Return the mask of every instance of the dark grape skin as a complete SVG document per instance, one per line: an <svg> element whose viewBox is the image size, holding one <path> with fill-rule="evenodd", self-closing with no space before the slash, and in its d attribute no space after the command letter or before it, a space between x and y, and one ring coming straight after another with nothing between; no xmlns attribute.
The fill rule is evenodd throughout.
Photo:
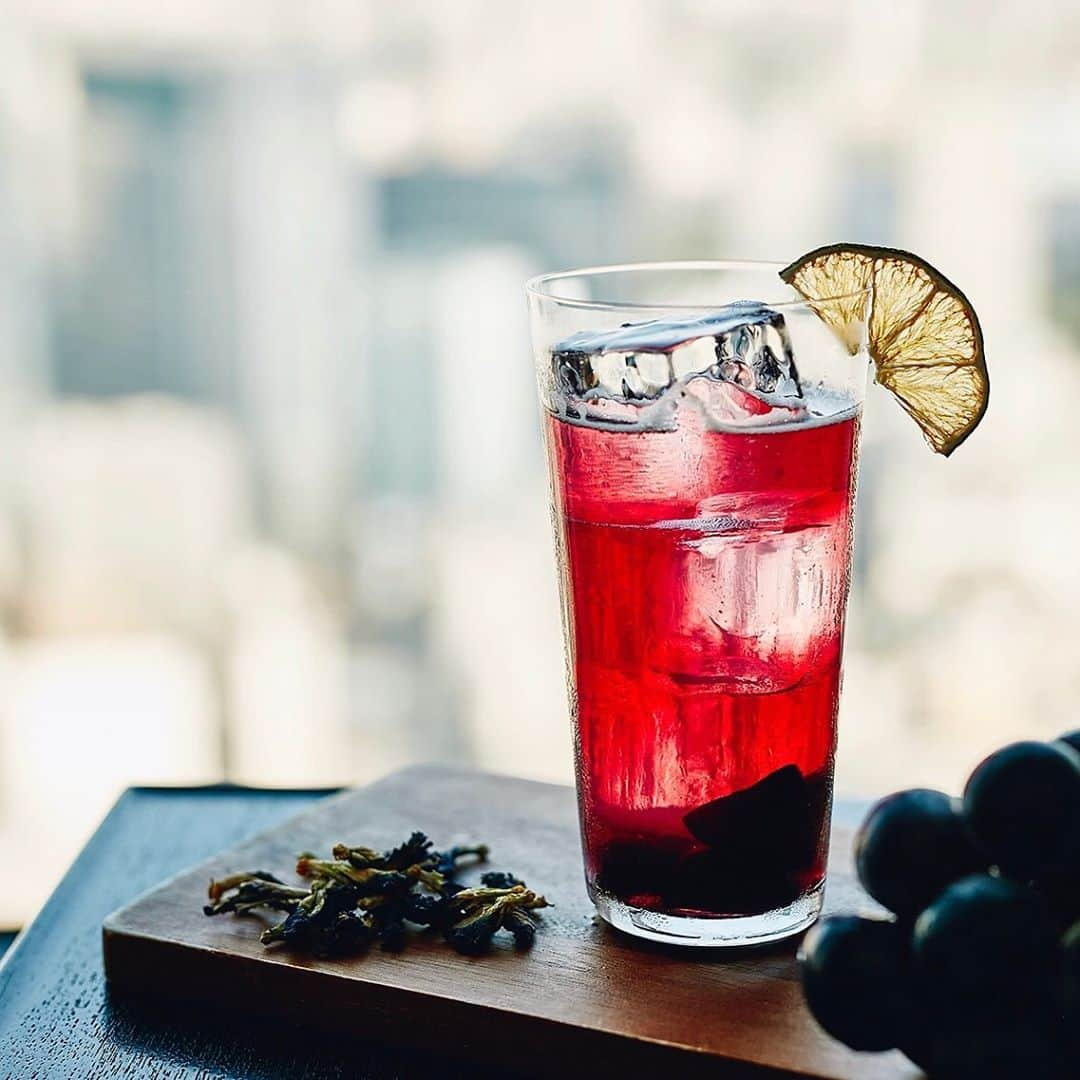
<svg viewBox="0 0 1080 1080"><path fill-rule="evenodd" d="M1069 866L1076 878L1080 880L1080 829L1078 829L1069 857ZM1066 746L1080 754L1080 730L1075 730L1062 735L1055 741Z"/></svg>
<svg viewBox="0 0 1080 1080"><path fill-rule="evenodd" d="M872 807L856 836L854 851L859 879L870 896L901 918L913 919L951 883L970 874L988 869L987 860L976 846L961 813L958 801L939 791L928 789L911 789L888 796Z"/></svg>
<svg viewBox="0 0 1080 1080"><path fill-rule="evenodd" d="M1061 1009L1063 1016L1063 1028L1065 1035L1066 1049L1074 1062L1080 1063L1080 920L1067 931L1062 939L1062 989ZM1074 1071L1080 1074L1080 1067Z"/></svg>
<svg viewBox="0 0 1080 1080"><path fill-rule="evenodd" d="M977 841L1003 873L1027 881L1068 861L1080 818L1080 754L1065 743L1045 743L1026 741L1012 744L990 755L974 770L965 788L963 799L964 815Z"/></svg>
<svg viewBox="0 0 1080 1080"><path fill-rule="evenodd" d="M1080 729L1064 734L1056 740L1069 746L1080 755Z"/></svg>
<svg viewBox="0 0 1080 1080"><path fill-rule="evenodd" d="M1080 862L1073 860L1072 865L1056 870L1045 872L1032 885L1045 899L1053 921L1063 933L1075 922L1080 919Z"/></svg>
<svg viewBox="0 0 1080 1080"><path fill-rule="evenodd" d="M1066 855L1065 864L1040 874L1035 886L1046 896L1053 917L1064 932L1075 922L1080 919L1080 829L1076 829L1071 849ZM1067 746L1080 753L1080 729L1060 736L1056 741Z"/></svg>
<svg viewBox="0 0 1080 1080"><path fill-rule="evenodd" d="M911 989L909 935L899 924L889 921L864 919L854 916L832 916L821 919L808 933L799 952L803 988L810 1011L827 1032L853 1049L867 1051L888 1050L914 1038L916 998Z"/></svg>
<svg viewBox="0 0 1080 1080"><path fill-rule="evenodd" d="M1067 931L1062 940L1062 962L1064 1006L1068 1024L1074 1035L1080 1035L1076 1027L1080 1024L1080 920Z"/></svg>
<svg viewBox="0 0 1080 1080"><path fill-rule="evenodd" d="M1030 1018L991 1024L979 1024L951 1028L946 1025L930 1036L923 1060L917 1063L936 1080L1064 1080L1068 1074L1060 1032L1051 1021L1044 1022Z"/></svg>
<svg viewBox="0 0 1080 1080"><path fill-rule="evenodd" d="M1017 1018L1050 1006L1059 944L1042 898L1029 886L979 873L952 884L921 914L915 924L912 939L914 969L919 986L934 1014L959 1027L962 1020L984 1021L999 1017Z"/></svg>

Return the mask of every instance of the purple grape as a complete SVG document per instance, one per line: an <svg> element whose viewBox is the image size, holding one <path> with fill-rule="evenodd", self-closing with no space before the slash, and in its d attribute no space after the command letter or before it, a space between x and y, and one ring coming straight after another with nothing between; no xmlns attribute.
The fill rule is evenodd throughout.
<svg viewBox="0 0 1080 1080"><path fill-rule="evenodd" d="M1052 744L1028 741L1011 744L987 757L973 772L965 788L963 801L965 817L976 839L1003 872L1027 881L1068 862L1075 847L1075 834L1080 825L1080 754L1064 742Z"/></svg>
<svg viewBox="0 0 1080 1080"><path fill-rule="evenodd" d="M906 932L898 923L864 919L853 916L834 916L822 919L805 937L799 956L804 992L811 1012L825 1031L854 1049L868 1051L887 1050L916 1040L916 997L912 990L909 940Z"/></svg>
<svg viewBox="0 0 1080 1080"><path fill-rule="evenodd" d="M958 1024L959 1018L983 1021L990 1017L1013 1017L1047 1006L1052 993L1054 967L1057 960L1057 940L1042 897L1025 885L984 874L967 877L949 886L920 916L914 926L912 942L915 974L934 1014Z"/></svg>
<svg viewBox="0 0 1080 1080"><path fill-rule="evenodd" d="M926 789L913 789L894 794L880 801L872 808L855 838L855 858L859 879L870 895L901 918L914 918L951 883L972 873L987 869L987 859L978 850L962 816L959 803L942 792Z"/></svg>

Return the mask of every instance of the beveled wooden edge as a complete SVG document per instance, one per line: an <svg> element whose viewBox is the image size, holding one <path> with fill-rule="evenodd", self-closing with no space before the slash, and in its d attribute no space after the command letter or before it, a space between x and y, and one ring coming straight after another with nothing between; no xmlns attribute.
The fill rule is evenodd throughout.
<svg viewBox="0 0 1080 1080"><path fill-rule="evenodd" d="M233 1009L256 1016L281 1019L341 1038L343 1032L354 1028L356 1041L446 1054L460 1064L493 1063L529 1076L609 1076L620 1072L632 1076L662 1070L704 1080L788 1080L805 1074L703 1052L660 1040L612 1033L569 1022L514 1011L491 1004L475 1004L441 994L415 989L406 989L372 979L328 978L326 971L288 966L206 947L185 945L111 927L103 927L103 956L111 993L151 995L180 1003ZM243 995L244 985L258 981L260 1002L247 1008ZM370 1017L370 1022L357 1029L357 1016ZM227 1000L217 986L230 987ZM482 1041L482 1051L471 1049Z"/></svg>

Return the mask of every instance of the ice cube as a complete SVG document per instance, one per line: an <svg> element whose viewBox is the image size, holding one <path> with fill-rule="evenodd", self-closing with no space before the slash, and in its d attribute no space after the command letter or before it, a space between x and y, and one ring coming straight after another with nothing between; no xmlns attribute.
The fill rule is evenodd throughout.
<svg viewBox="0 0 1080 1080"><path fill-rule="evenodd" d="M729 305L731 328L714 334L718 375L722 380L732 382L766 399L802 398L802 392L797 373L790 337L782 314L755 301L744 301Z"/></svg>
<svg viewBox="0 0 1080 1080"><path fill-rule="evenodd" d="M580 331L555 346L551 359L555 390L562 402L583 401L654 402L675 384L688 385L699 379L730 384L773 407L793 405L802 395L790 338L782 313L757 301L737 301L706 315L626 324L610 331Z"/></svg>

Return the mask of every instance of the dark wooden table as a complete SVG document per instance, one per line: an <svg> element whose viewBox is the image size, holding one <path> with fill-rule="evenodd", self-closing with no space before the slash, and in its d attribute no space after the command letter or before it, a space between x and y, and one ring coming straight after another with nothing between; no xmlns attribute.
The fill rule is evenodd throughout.
<svg viewBox="0 0 1080 1080"><path fill-rule="evenodd" d="M315 791L271 791L224 786L193 789L131 789L121 798L69 871L36 920L0 960L0 1076L6 1080L98 1080L131 1077L274 1080L292 1078L464 1077L467 1071L431 1056L363 1045L338 1046L330 1039L283 1023L242 1020L235 1015L144 1000L120 1000L106 994L101 955L101 923L105 916L154 884L302 810L327 793ZM837 807L836 818L851 824L862 808L851 803ZM484 1080L497 1080L496 1074L485 1069Z"/></svg>

